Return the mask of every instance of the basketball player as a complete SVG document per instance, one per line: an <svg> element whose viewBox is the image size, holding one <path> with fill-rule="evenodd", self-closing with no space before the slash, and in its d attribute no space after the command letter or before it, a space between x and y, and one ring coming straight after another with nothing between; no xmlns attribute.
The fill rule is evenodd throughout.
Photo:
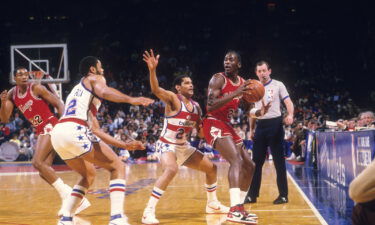
<svg viewBox="0 0 375 225"><path fill-rule="evenodd" d="M101 63L96 57L89 56L82 59L79 66L79 70L83 77L79 83L72 90L66 100L66 106L64 114L56 125L51 134L51 141L56 151L67 164L71 168L82 176L78 183L74 186L70 196L63 215L58 224L65 225L69 225L73 224L73 210L84 196L95 178L95 169L94 164L103 168L110 172L110 179L109 186L111 205L111 216L109 225L123 225L128 224L127 219L123 211L125 187L125 169L124 164L107 144L130 150L144 149L143 143L137 141L133 141L129 143L124 143L101 131L95 116L100 106L102 99L114 102L148 106L154 101L150 99L142 97L130 97L113 88L108 87L105 80Z"/></svg>
<svg viewBox="0 0 375 225"><path fill-rule="evenodd" d="M207 116L203 121L203 129L206 142L219 151L220 153L230 164L228 176L230 190L229 188L231 206L230 211L227 215L227 220L234 222L248 224L257 224L256 215L248 213L244 210L243 201L250 185L254 169L254 164L243 145L243 141L234 130L230 123L230 120L233 113L239 106L241 95L250 89L246 85L250 83L250 80L246 81L238 75L241 64L241 59L239 54L234 51L230 51L225 55L224 62L224 66L225 72L214 74L210 81L208 89Z"/></svg>
<svg viewBox="0 0 375 225"><path fill-rule="evenodd" d="M173 85L177 92L168 91L160 87L156 75L156 69L158 64L159 54L155 57L152 49L150 52L146 51L143 55L143 59L147 64L150 74L150 84L152 92L161 100L165 103L165 113L164 126L159 139L156 144L157 151L163 169L163 173L157 180L152 191L151 196L144 211L142 219L142 224L158 224L159 222L155 216L155 208L160 198L178 171L178 167L182 165L206 173L206 184L207 198L206 213L228 213L229 208L221 204L218 200L216 195L217 181L217 167L205 156L195 148L191 146L187 140L188 135L195 126L199 130L201 114L201 110L198 103L191 99L194 92L192 81L190 77L186 75L182 75L176 78Z"/></svg>
<svg viewBox="0 0 375 225"><path fill-rule="evenodd" d="M283 123L288 126L293 123L293 119L294 107L285 85L280 81L271 78L271 69L269 65L266 61L261 61L256 64L255 73L265 88L265 94L262 100L255 103L255 107L250 112L250 136L254 142L253 147L253 159L255 163L255 171L251 186L244 203L255 203L259 193L261 183L262 169L265 159L268 145L270 147L277 176L277 184L279 192L279 196L274 200L273 204L283 204L288 202L288 187L287 182L283 143L284 143L284 132ZM287 110L287 114L285 118L282 118L280 109L281 102L285 103ZM266 110L262 110L265 103L267 105ZM257 118L256 129L255 126L255 121Z"/></svg>
<svg viewBox="0 0 375 225"><path fill-rule="evenodd" d="M51 167L54 158L56 154L52 149L52 145L50 139L50 132L58 120L50 110L48 105L50 104L57 109L59 116L63 113L64 107L63 103L43 85L31 82L29 82L29 74L26 68L20 67L15 70L14 77L16 84L10 91L4 90L1 94L1 108L0 110L1 122L7 122L12 114L14 106L17 107L36 129L38 137L34 155L32 161L34 168L38 170L41 177L43 179L57 190L64 204L72 189L59 178ZM85 198L75 212L77 214L84 209L90 206L90 202ZM63 206L59 211L57 215L62 215Z"/></svg>

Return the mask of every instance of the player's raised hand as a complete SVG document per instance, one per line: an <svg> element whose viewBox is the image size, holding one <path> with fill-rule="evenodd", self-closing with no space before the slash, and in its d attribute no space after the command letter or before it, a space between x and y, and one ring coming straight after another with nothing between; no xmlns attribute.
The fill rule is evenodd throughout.
<svg viewBox="0 0 375 225"><path fill-rule="evenodd" d="M7 96L8 92L9 91L6 90L2 91L0 95L1 97L1 101L4 102L7 100Z"/></svg>
<svg viewBox="0 0 375 225"><path fill-rule="evenodd" d="M155 102L153 101L155 100L145 97L133 97L131 102L128 102L133 105L138 105L147 106Z"/></svg>
<svg viewBox="0 0 375 225"><path fill-rule="evenodd" d="M158 61L160 57L160 55L157 55L156 58L152 49L151 48L149 53L147 50L146 50L143 55L143 62L144 60L147 64L149 70L151 71L155 70L158 64Z"/></svg>
<svg viewBox="0 0 375 225"><path fill-rule="evenodd" d="M124 148L127 150L133 151L136 150L145 150L145 145L140 141L132 140L134 141L132 141L125 143Z"/></svg>

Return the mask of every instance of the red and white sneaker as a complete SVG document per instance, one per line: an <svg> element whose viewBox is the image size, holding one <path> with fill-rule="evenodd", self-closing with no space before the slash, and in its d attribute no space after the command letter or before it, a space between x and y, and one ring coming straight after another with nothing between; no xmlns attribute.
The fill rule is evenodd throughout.
<svg viewBox="0 0 375 225"><path fill-rule="evenodd" d="M230 208L221 204L220 202L216 200L217 201L211 201L207 203L206 208L206 213L209 214L224 214L229 213Z"/></svg>
<svg viewBox="0 0 375 225"><path fill-rule="evenodd" d="M226 219L227 221L244 224L256 224L258 223L256 219L258 217L254 217L255 214L251 214L246 212L242 204L241 204L231 207Z"/></svg>

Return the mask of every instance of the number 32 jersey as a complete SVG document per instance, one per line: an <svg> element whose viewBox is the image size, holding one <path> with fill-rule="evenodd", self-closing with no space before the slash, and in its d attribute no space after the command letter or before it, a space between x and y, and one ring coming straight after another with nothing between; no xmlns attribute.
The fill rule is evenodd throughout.
<svg viewBox="0 0 375 225"><path fill-rule="evenodd" d="M25 118L29 120L32 125L37 129L38 134L42 133L45 125L52 122L53 126L57 121L50 109L47 102L46 102L41 98L38 97L33 94L32 89L33 83L29 83L27 86L27 91L23 94L21 94L19 89L16 85L13 90L13 94L12 98L13 102L17 107L23 114Z"/></svg>
<svg viewBox="0 0 375 225"><path fill-rule="evenodd" d="M190 132L195 126L200 117L199 112L197 108L198 107L196 102L192 101L191 102L193 106L193 110L189 111L183 102L180 100L181 104L181 108L179 112L173 116L165 117L163 129L160 136L159 140L166 143L181 145L185 144L187 141L187 137Z"/></svg>

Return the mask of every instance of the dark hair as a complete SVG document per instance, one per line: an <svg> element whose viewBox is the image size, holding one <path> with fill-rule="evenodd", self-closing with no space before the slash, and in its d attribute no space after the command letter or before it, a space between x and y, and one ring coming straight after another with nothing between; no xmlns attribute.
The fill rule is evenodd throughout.
<svg viewBox="0 0 375 225"><path fill-rule="evenodd" d="M99 59L93 56L86 56L80 61L79 66L79 71L82 76L86 76L89 72L90 71L90 67L96 67L98 60Z"/></svg>
<svg viewBox="0 0 375 225"><path fill-rule="evenodd" d="M14 77L16 75L18 70L22 69L26 69L27 71L26 67L22 66L18 66L14 69L13 73Z"/></svg>
<svg viewBox="0 0 375 225"><path fill-rule="evenodd" d="M256 64L255 69L256 71L256 67L260 66L264 64L266 65L268 70L271 69L271 68L268 62L264 60L260 60L262 61L258 61Z"/></svg>
<svg viewBox="0 0 375 225"><path fill-rule="evenodd" d="M192 79L191 78L190 76L186 74L183 74L178 76L174 79L173 84L172 90L176 93L177 93L177 89L175 87L176 85L180 85L180 87L183 81L183 78L188 78Z"/></svg>
<svg viewBox="0 0 375 225"><path fill-rule="evenodd" d="M231 54L237 55L236 56L238 60L240 64L241 62L242 64L242 60L240 55L238 51L232 50L228 50L228 53L227 51L226 55Z"/></svg>

